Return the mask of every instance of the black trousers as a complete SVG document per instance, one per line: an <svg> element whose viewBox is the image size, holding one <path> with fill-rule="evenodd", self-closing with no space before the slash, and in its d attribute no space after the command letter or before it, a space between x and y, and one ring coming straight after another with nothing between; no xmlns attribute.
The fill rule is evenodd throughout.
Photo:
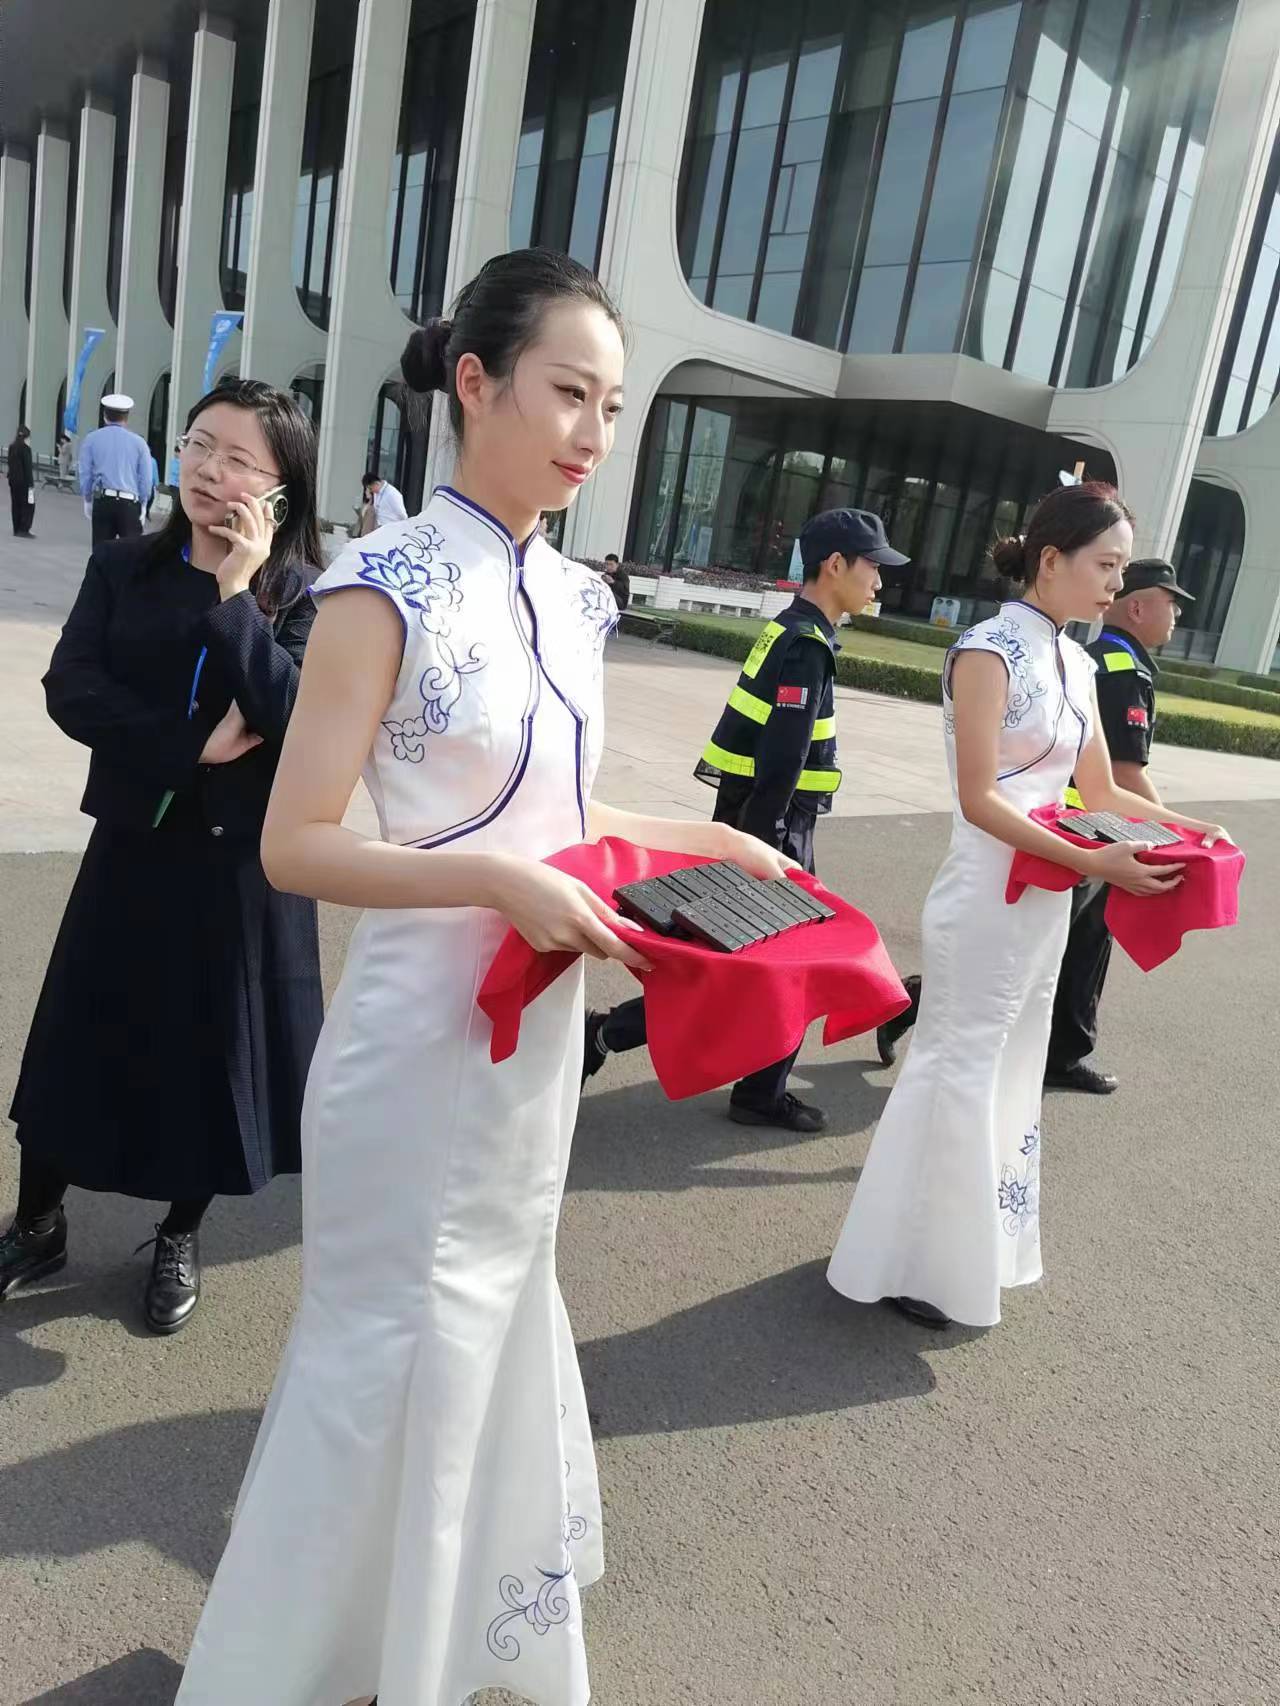
<svg viewBox="0 0 1280 1706"><path fill-rule="evenodd" d="M27 487L17 487L10 485L12 525L14 536L21 536L29 532L34 515L35 505L28 502Z"/></svg>
<svg viewBox="0 0 1280 1706"><path fill-rule="evenodd" d="M798 1049L785 1059L743 1078L733 1088L731 1100L741 1105L764 1110L774 1108L784 1097L789 1076L798 1055ZM605 1016L601 1029L603 1040L611 1052L627 1052L645 1045L647 1038L644 999L639 997L617 1006ZM815 871L814 852L815 814L793 804L788 813L781 851L812 875ZM737 823L747 796L722 788L718 792L714 821Z"/></svg>
<svg viewBox="0 0 1280 1706"><path fill-rule="evenodd" d="M1112 939L1104 917L1109 890L1106 884L1085 883L1073 890L1071 924L1054 1004L1048 1058L1048 1070L1058 1073L1071 1070L1093 1052L1097 1041L1097 1013L1110 959Z"/></svg>
<svg viewBox="0 0 1280 1706"><path fill-rule="evenodd" d="M142 535L143 526L140 502L136 499L109 498L104 496L96 496L92 505L92 543L95 548L100 544L119 538L130 538Z"/></svg>

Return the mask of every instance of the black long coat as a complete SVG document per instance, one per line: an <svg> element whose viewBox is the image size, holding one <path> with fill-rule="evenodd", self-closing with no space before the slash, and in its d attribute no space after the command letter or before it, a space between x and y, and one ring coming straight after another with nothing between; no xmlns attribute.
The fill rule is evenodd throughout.
<svg viewBox="0 0 1280 1706"><path fill-rule="evenodd" d="M45 679L48 708L58 726L93 752L83 808L97 820L59 932L30 1032L12 1111L21 1145L83 1187L159 1199L253 1192L277 1173L298 1171L301 1097L322 1013L315 903L272 891L261 868L257 843L315 609L300 575L274 623L249 592L220 603L216 580L177 557L156 560L153 540L125 540L96 549ZM201 766L203 745L234 699L263 744L232 765Z"/></svg>

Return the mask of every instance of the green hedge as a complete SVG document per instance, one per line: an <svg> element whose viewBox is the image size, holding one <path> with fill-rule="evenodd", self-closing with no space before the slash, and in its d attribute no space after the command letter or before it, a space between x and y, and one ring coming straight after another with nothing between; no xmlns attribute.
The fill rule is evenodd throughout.
<svg viewBox="0 0 1280 1706"><path fill-rule="evenodd" d="M1157 740L1168 744L1280 759L1280 723L1271 728L1194 716L1188 713L1160 711ZM855 656L845 652L837 660L837 681L844 686L930 704L941 703L941 676L939 671ZM737 631L681 620L673 614L670 619L672 643L680 647L740 663L746 659L755 641L751 631ZM869 619L874 629L878 619Z"/></svg>
<svg viewBox="0 0 1280 1706"><path fill-rule="evenodd" d="M1241 674L1237 680L1240 686L1267 693L1274 697L1280 695L1280 676L1268 675Z"/></svg>
<svg viewBox="0 0 1280 1706"><path fill-rule="evenodd" d="M1210 701L1280 716L1280 701L1275 693L1269 693L1220 681L1209 681L1167 670L1161 670L1158 684L1170 692L1186 697Z"/></svg>
<svg viewBox="0 0 1280 1706"><path fill-rule="evenodd" d="M883 616L877 617L860 615L850 618L850 625L857 629L945 649L950 647L964 630L947 627L938 627L927 623Z"/></svg>

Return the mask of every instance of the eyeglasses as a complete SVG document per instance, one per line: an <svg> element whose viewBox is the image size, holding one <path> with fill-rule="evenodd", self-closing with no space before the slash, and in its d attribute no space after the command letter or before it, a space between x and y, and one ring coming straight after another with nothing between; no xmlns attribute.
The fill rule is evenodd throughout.
<svg viewBox="0 0 1280 1706"><path fill-rule="evenodd" d="M181 436L177 442L180 453L197 469L213 460L234 477L246 477L253 473L272 480L279 480L280 476L273 471L264 469L238 453L221 451L213 440L198 431Z"/></svg>

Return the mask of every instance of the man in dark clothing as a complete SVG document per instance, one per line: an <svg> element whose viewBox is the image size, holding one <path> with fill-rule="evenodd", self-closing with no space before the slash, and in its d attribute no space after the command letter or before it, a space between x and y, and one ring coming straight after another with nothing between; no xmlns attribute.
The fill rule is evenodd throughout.
<svg viewBox="0 0 1280 1706"><path fill-rule="evenodd" d="M34 468L29 442L29 428L20 424L7 452L8 467L7 471L10 493L13 533L15 537L28 538L34 513Z"/></svg>
<svg viewBox="0 0 1280 1706"><path fill-rule="evenodd" d="M837 765L834 693L837 627L844 616L860 613L880 589L882 567L901 567L909 560L889 546L882 520L871 512L840 509L814 515L799 535L805 577L798 597L763 628L694 773L718 790L714 818L759 838L813 873L815 820L828 811L842 777ZM732 1091L728 1113L735 1122L809 1133L823 1130L825 1115L786 1091L796 1054L741 1080ZM583 1079L597 1072L608 1054L640 1047L646 1039L643 999L632 1000L604 1014L587 1014Z"/></svg>
<svg viewBox="0 0 1280 1706"><path fill-rule="evenodd" d="M1153 816L1159 816L1163 804L1147 770L1156 713L1155 680L1159 669L1150 653L1171 639L1184 603L1195 602L1178 584L1174 568L1162 559L1141 559L1127 565L1123 595L1112 606L1100 637L1087 648L1098 665L1096 684L1101 725L1118 785L1153 802ZM1110 958L1111 938L1105 919L1107 885L1085 883L1073 891L1071 928L1056 995L1045 1081L1046 1087L1108 1095L1117 1088L1117 1079L1087 1064L1097 1040L1097 1012ZM1068 804L1083 805L1073 790L1068 790Z"/></svg>
<svg viewBox="0 0 1280 1706"><path fill-rule="evenodd" d="M603 577L613 594L619 611L625 611L630 601L630 583L628 573L622 566L616 554L610 553L604 559Z"/></svg>

